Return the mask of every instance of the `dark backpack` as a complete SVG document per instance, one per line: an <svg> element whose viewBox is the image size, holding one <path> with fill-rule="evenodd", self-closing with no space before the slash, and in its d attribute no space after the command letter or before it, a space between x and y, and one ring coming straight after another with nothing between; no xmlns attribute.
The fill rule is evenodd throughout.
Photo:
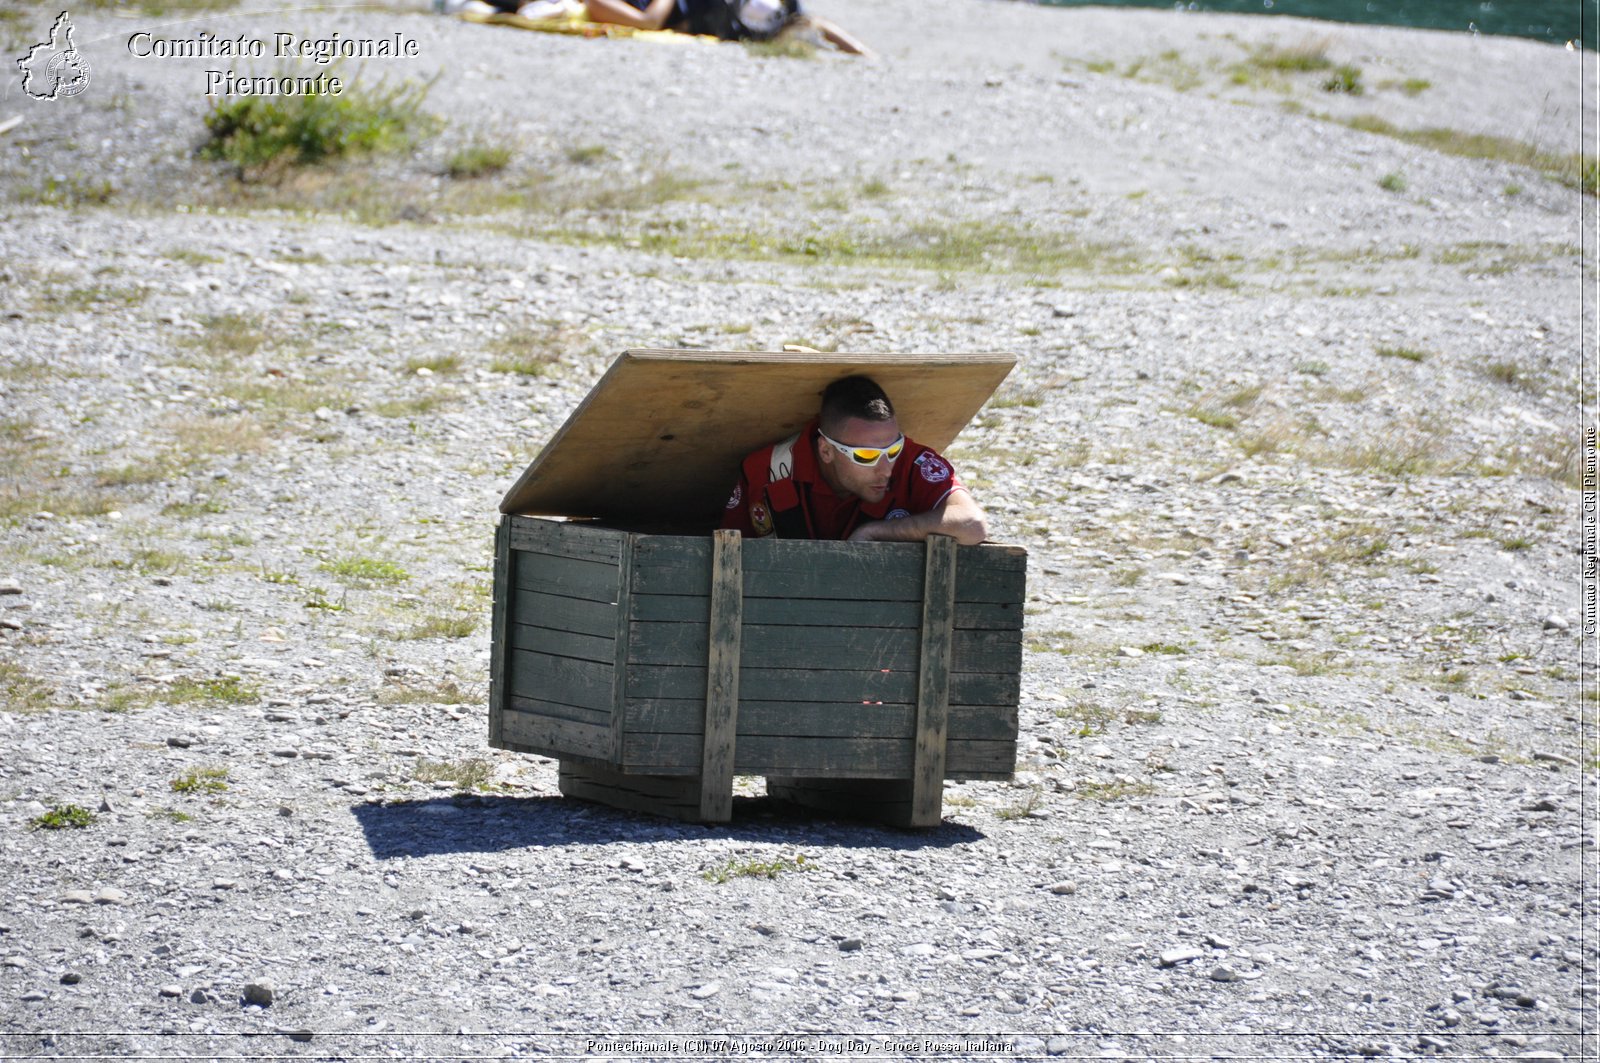
<svg viewBox="0 0 1600 1063"><path fill-rule="evenodd" d="M798 0L687 0L684 27L690 33L715 36L725 40L767 40L777 35L799 12Z"/></svg>

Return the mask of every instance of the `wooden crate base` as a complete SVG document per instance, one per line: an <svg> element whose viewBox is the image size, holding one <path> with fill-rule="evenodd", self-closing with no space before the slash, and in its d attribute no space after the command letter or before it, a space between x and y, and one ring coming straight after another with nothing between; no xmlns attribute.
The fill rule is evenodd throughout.
<svg viewBox="0 0 1600 1063"><path fill-rule="evenodd" d="M661 776L626 774L595 765L562 759L559 765L558 779L560 792L566 797L590 801L622 809L667 817L689 822L705 822L701 808L701 778L697 776Z"/></svg>
<svg viewBox="0 0 1600 1063"><path fill-rule="evenodd" d="M627 810L696 823L726 822L729 816L702 807L702 781L700 776L659 776L622 773L591 763L562 760L559 767L559 788L563 796ZM918 817L913 816L913 782L907 779L767 778L767 796L811 810L898 827L938 827L943 817L938 811Z"/></svg>

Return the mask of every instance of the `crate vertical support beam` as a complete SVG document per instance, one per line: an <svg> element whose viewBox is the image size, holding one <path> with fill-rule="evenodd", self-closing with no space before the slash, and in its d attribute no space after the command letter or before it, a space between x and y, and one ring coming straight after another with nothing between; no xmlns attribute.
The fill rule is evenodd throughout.
<svg viewBox="0 0 1600 1063"><path fill-rule="evenodd" d="M946 741L948 728L951 654L954 624L956 541L948 536L932 535L926 541L923 612L919 666L919 677L910 816L910 827L938 826L942 815L942 794L946 765Z"/></svg>
<svg viewBox="0 0 1600 1063"><path fill-rule="evenodd" d="M616 599L615 660L613 677L611 728L611 762L613 766L622 766L624 759L627 724L627 677L630 651L632 563L635 535L627 534L622 537L618 562Z"/></svg>
<svg viewBox="0 0 1600 1063"><path fill-rule="evenodd" d="M703 822L726 822L731 818L733 773L735 754L743 598L742 539L738 531L720 530L713 533L708 641L708 657L701 780L700 812Z"/></svg>
<svg viewBox="0 0 1600 1063"><path fill-rule="evenodd" d="M506 676L509 617L515 595L511 570L511 522L516 518L505 514L496 528L493 579L491 654L490 668L489 745L501 749L503 741L504 717L508 703Z"/></svg>

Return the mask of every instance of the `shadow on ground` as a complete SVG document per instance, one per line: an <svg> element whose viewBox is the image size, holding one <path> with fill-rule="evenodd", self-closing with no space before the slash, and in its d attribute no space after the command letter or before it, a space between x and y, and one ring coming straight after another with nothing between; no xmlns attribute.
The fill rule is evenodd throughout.
<svg viewBox="0 0 1600 1063"><path fill-rule="evenodd" d="M352 810L376 859L464 853L489 853L523 848L665 841L704 837L840 848L885 848L910 851L942 848L979 841L985 835L968 826L947 821L934 829L913 831L831 819L767 797L735 797L732 822L712 825L686 824L555 796L520 797L487 795L464 795L388 803L354 805Z"/></svg>

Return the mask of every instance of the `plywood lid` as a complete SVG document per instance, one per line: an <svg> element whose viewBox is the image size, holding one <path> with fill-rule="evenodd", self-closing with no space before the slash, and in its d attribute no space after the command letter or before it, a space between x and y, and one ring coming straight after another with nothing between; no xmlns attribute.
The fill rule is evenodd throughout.
<svg viewBox="0 0 1600 1063"><path fill-rule="evenodd" d="M836 379L855 374L871 375L891 397L902 432L923 444L943 451L983 405L1016 363L1010 354L873 354L632 350L622 353L501 501L502 513L602 518L619 522L715 524L746 453L797 431L817 412L823 390Z"/></svg>

